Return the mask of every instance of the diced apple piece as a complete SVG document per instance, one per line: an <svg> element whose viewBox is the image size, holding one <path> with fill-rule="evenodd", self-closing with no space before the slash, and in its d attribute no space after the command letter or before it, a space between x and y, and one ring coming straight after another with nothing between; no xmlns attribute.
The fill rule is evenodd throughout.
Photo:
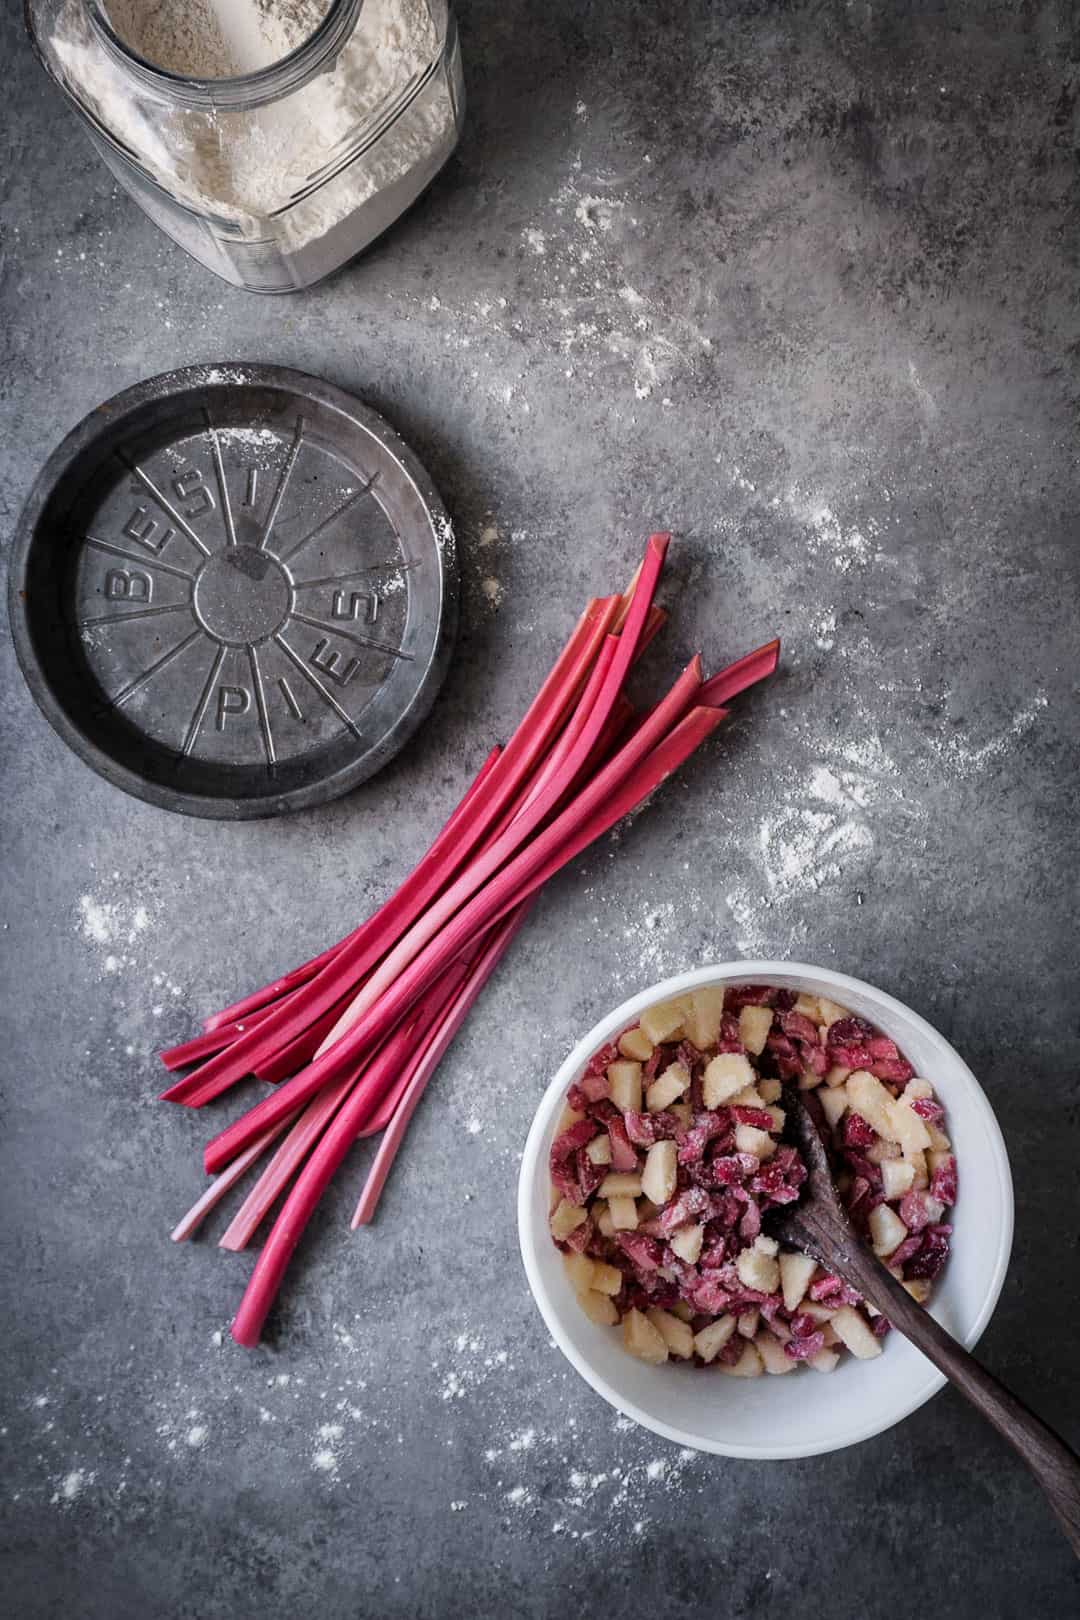
<svg viewBox="0 0 1080 1620"><path fill-rule="evenodd" d="M688 1359L693 1356L694 1338L691 1326L670 1312L659 1308L650 1308L647 1313L647 1320L659 1332L671 1354L682 1359Z"/></svg>
<svg viewBox="0 0 1080 1620"><path fill-rule="evenodd" d="M927 1166L931 1175L939 1169L947 1165L952 1156L951 1151L939 1150L931 1150L926 1153Z"/></svg>
<svg viewBox="0 0 1080 1620"><path fill-rule="evenodd" d="M568 1104L563 1107L557 1122L555 1136L561 1135L565 1131L585 1118L585 1113L571 1108Z"/></svg>
<svg viewBox="0 0 1080 1620"><path fill-rule="evenodd" d="M614 1326L618 1321L618 1312L613 1300L605 1294L590 1291L578 1296L578 1301L585 1314L594 1322L602 1326Z"/></svg>
<svg viewBox="0 0 1080 1620"><path fill-rule="evenodd" d="M911 1161L900 1159L886 1161L881 1165L883 1194L886 1200L895 1200L901 1197L913 1187L915 1168Z"/></svg>
<svg viewBox="0 0 1080 1620"><path fill-rule="evenodd" d="M583 1207L577 1206L564 1199L560 1201L550 1218L550 1228L552 1236L556 1242L563 1242L581 1225L588 1219L588 1213Z"/></svg>
<svg viewBox="0 0 1080 1620"><path fill-rule="evenodd" d="M670 1246L675 1253L690 1266L696 1264L701 1254L704 1236L704 1226L699 1224L687 1226L674 1233L669 1240Z"/></svg>
<svg viewBox="0 0 1080 1620"><path fill-rule="evenodd" d="M587 1292L593 1285L593 1274L596 1263L586 1255L571 1252L563 1255L563 1263L572 1287L577 1294Z"/></svg>
<svg viewBox="0 0 1080 1620"><path fill-rule="evenodd" d="M857 1070L848 1076L846 1083L849 1106L863 1117L878 1134L888 1139L900 1140L893 1118L894 1100L888 1089L874 1076L865 1070Z"/></svg>
<svg viewBox="0 0 1080 1620"><path fill-rule="evenodd" d="M608 1209L614 1231L625 1230L635 1230L638 1224L638 1216L635 1200L628 1196L618 1195L608 1200Z"/></svg>
<svg viewBox="0 0 1080 1620"><path fill-rule="evenodd" d="M810 1070L805 1070L798 1076L797 1089L801 1091L811 1091L824 1085L824 1077Z"/></svg>
<svg viewBox="0 0 1080 1620"><path fill-rule="evenodd" d="M880 1138L865 1149L866 1158L871 1163L881 1166L887 1161L901 1159L901 1149L898 1143Z"/></svg>
<svg viewBox="0 0 1080 1620"><path fill-rule="evenodd" d="M840 1359L838 1354L835 1350L825 1347L814 1356L808 1359L806 1364L817 1372L828 1373L834 1371Z"/></svg>
<svg viewBox="0 0 1080 1620"><path fill-rule="evenodd" d="M677 1181L677 1148L674 1140L662 1140L653 1144L648 1150L642 1178L642 1189L646 1197L659 1206L666 1204L675 1193Z"/></svg>
<svg viewBox="0 0 1080 1620"><path fill-rule="evenodd" d="M642 1195L643 1185L641 1174L627 1172L613 1172L605 1176L598 1189L600 1197L609 1198L621 1196L636 1199Z"/></svg>
<svg viewBox="0 0 1080 1620"><path fill-rule="evenodd" d="M671 1308L671 1312L681 1320L686 1322L691 1323L695 1313L692 1306L685 1299L680 1299Z"/></svg>
<svg viewBox="0 0 1080 1620"><path fill-rule="evenodd" d="M626 1031L619 1039L618 1048L623 1058L643 1062L647 1061L652 1054L654 1048L653 1043L641 1028L639 1027Z"/></svg>
<svg viewBox="0 0 1080 1620"><path fill-rule="evenodd" d="M840 1019L851 1016L849 1010L837 1003L820 995L817 999L821 1022L828 1026Z"/></svg>
<svg viewBox="0 0 1080 1620"><path fill-rule="evenodd" d="M831 1319L822 1325L822 1331L826 1348L832 1348L842 1344L842 1341L834 1330Z"/></svg>
<svg viewBox="0 0 1080 1620"><path fill-rule="evenodd" d="M772 1257L777 1257L779 1250L779 1244L777 1240L765 1235L759 1235L754 1242L753 1247L760 1252Z"/></svg>
<svg viewBox="0 0 1080 1620"><path fill-rule="evenodd" d="M875 1253L880 1257L891 1254L908 1235L908 1228L896 1213L885 1203L874 1208L870 1214L868 1221L869 1232Z"/></svg>
<svg viewBox="0 0 1080 1620"><path fill-rule="evenodd" d="M624 1112L629 1111L640 1112L642 1100L642 1065L635 1061L626 1060L614 1063L608 1067L606 1072L609 1085L609 1093L611 1101Z"/></svg>
<svg viewBox="0 0 1080 1620"><path fill-rule="evenodd" d="M640 1026L646 1036L654 1044L681 1039L684 1032L684 1021L686 1014L686 1009L682 1001L675 1000L658 1004L644 1012L639 1020Z"/></svg>
<svg viewBox="0 0 1080 1620"><path fill-rule="evenodd" d="M760 1160L764 1160L772 1156L778 1144L769 1133L745 1124L738 1124L735 1133L735 1146L737 1151L751 1154Z"/></svg>
<svg viewBox="0 0 1080 1620"><path fill-rule="evenodd" d="M623 1342L626 1350L640 1359L654 1365L660 1364L668 1360L668 1345L660 1332L639 1310L631 1309L623 1318Z"/></svg>
<svg viewBox="0 0 1080 1620"><path fill-rule="evenodd" d="M623 1274L616 1267L604 1262L594 1261L591 1281L589 1286L593 1291L614 1296L619 1293L623 1282Z"/></svg>
<svg viewBox="0 0 1080 1620"><path fill-rule="evenodd" d="M721 1364L719 1370L729 1376L744 1378L761 1376L763 1372L763 1365L760 1355L752 1342L746 1341L741 1355L737 1361L730 1365Z"/></svg>
<svg viewBox="0 0 1080 1620"><path fill-rule="evenodd" d="M822 1090L819 1098L826 1121L830 1127L834 1127L842 1117L848 1106L848 1096L846 1086L841 1085L833 1089L826 1087Z"/></svg>
<svg viewBox="0 0 1080 1620"><path fill-rule="evenodd" d="M932 1146L926 1123L913 1110L904 1096L890 1102L890 1128L882 1133L900 1142L905 1158Z"/></svg>
<svg viewBox="0 0 1080 1620"><path fill-rule="evenodd" d="M926 1304L932 1292L932 1282L926 1278L914 1278L901 1283L905 1289L918 1304Z"/></svg>
<svg viewBox="0 0 1080 1620"><path fill-rule="evenodd" d="M757 1081L757 1089L763 1104L770 1105L778 1102L782 1094L782 1082L778 1079L765 1079Z"/></svg>
<svg viewBox="0 0 1080 1620"><path fill-rule="evenodd" d="M767 1329L759 1333L754 1342L762 1361L766 1374L781 1375L796 1370L797 1364L795 1360L785 1354L782 1345Z"/></svg>
<svg viewBox="0 0 1080 1620"><path fill-rule="evenodd" d="M591 1205L591 1212L598 1231L602 1236L610 1238L614 1235L614 1226L609 1207L606 1201L598 1199Z"/></svg>
<svg viewBox="0 0 1080 1620"><path fill-rule="evenodd" d="M834 1065L827 1072L825 1076L825 1083L826 1087L832 1088L844 1085L852 1071L848 1068L840 1065Z"/></svg>
<svg viewBox="0 0 1080 1620"><path fill-rule="evenodd" d="M916 1190L922 1190L927 1188L929 1184L929 1176L927 1166L927 1154L921 1151L910 1154L905 1154L905 1161L910 1162L913 1168L913 1176L912 1187Z"/></svg>
<svg viewBox="0 0 1080 1620"><path fill-rule="evenodd" d="M811 1319L820 1324L828 1324L835 1313L835 1308L827 1307L815 1301L804 1299L799 1306L799 1311L811 1317Z"/></svg>
<svg viewBox="0 0 1080 1620"><path fill-rule="evenodd" d="M736 1260L736 1269L740 1280L745 1287L766 1293L774 1293L779 1286L780 1280L779 1266L775 1258L755 1248L748 1248L740 1252Z"/></svg>
<svg viewBox="0 0 1080 1620"><path fill-rule="evenodd" d="M737 1331L744 1338L753 1339L757 1333L760 1320L760 1311L756 1308L749 1308L740 1313L737 1319Z"/></svg>
<svg viewBox="0 0 1080 1620"><path fill-rule="evenodd" d="M925 1079L916 1076L911 1078L907 1083L902 1094L911 1101L917 1100L932 1099L934 1094L932 1085Z"/></svg>
<svg viewBox="0 0 1080 1620"><path fill-rule="evenodd" d="M784 1110L777 1106L771 1104L766 1106L765 1110L769 1115L772 1122L771 1129L771 1133L779 1133L783 1131L786 1117Z"/></svg>
<svg viewBox="0 0 1080 1620"><path fill-rule="evenodd" d="M814 1024L818 1024L822 1021L821 1016L819 998L807 993L799 993L792 1010L809 1018Z"/></svg>
<svg viewBox="0 0 1080 1620"><path fill-rule="evenodd" d="M646 1104L648 1112L660 1112L682 1096L689 1088L691 1081L690 1073L682 1062L675 1062L670 1065L649 1085L646 1095Z"/></svg>
<svg viewBox="0 0 1080 1620"><path fill-rule="evenodd" d="M603 1165L611 1163L612 1151L611 1140L605 1131L591 1140L586 1146L586 1155L591 1162L596 1165Z"/></svg>
<svg viewBox="0 0 1080 1620"><path fill-rule="evenodd" d="M761 1108L765 1107L765 1100L756 1085L746 1087L728 1099L724 1106Z"/></svg>
<svg viewBox="0 0 1080 1620"><path fill-rule="evenodd" d="M724 1053L713 1058L705 1068L703 1079L703 1097L706 1108L713 1109L725 1103L755 1081L755 1074L749 1060L744 1054Z"/></svg>
<svg viewBox="0 0 1080 1620"><path fill-rule="evenodd" d="M951 1151L951 1141L947 1134L934 1121L925 1121L926 1127L930 1140L930 1149L935 1152L940 1153Z"/></svg>
<svg viewBox="0 0 1080 1620"><path fill-rule="evenodd" d="M684 1028L686 1036L694 1046L703 1051L717 1043L723 1011L725 991L723 986L710 986L695 990L689 997L688 1014L684 1020Z"/></svg>
<svg viewBox="0 0 1080 1620"><path fill-rule="evenodd" d="M757 1057L764 1050L772 1025L774 1014L771 1007L757 1005L746 1005L739 1012L739 1038L748 1052Z"/></svg>
<svg viewBox="0 0 1080 1620"><path fill-rule="evenodd" d="M779 1268L785 1309L794 1313L803 1299L816 1268L816 1263L812 1257L796 1252L785 1252L779 1256Z"/></svg>
<svg viewBox="0 0 1080 1620"><path fill-rule="evenodd" d="M679 1102L671 1105L671 1111L676 1117L683 1129L689 1129L692 1123L693 1111L689 1103Z"/></svg>
<svg viewBox="0 0 1080 1620"><path fill-rule="evenodd" d="M736 1328L736 1318L732 1315L724 1315L700 1330L694 1337L694 1349L704 1362L708 1363L712 1361L734 1333Z"/></svg>
<svg viewBox="0 0 1080 1620"><path fill-rule="evenodd" d="M842 1306L833 1316L830 1325L843 1343L857 1359L871 1359L881 1354L882 1344L855 1309L850 1306Z"/></svg>

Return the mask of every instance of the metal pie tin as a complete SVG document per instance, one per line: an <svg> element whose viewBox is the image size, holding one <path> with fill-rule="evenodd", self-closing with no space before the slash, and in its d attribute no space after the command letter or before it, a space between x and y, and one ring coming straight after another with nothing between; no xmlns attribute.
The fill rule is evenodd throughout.
<svg viewBox="0 0 1080 1620"><path fill-rule="evenodd" d="M269 816L330 800L370 777L401 748L427 714L445 675L457 626L457 572L452 527L430 477L392 426L356 398L324 381L285 368L239 363L187 368L152 378L115 396L84 419L54 452L38 477L18 522L9 577L9 610L19 664L37 702L61 738L104 778L139 798L190 815L235 819Z"/></svg>

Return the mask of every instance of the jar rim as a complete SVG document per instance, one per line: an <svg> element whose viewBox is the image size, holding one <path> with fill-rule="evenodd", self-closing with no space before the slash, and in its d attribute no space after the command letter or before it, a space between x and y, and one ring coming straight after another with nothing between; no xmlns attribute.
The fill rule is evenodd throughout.
<svg viewBox="0 0 1080 1620"><path fill-rule="evenodd" d="M365 0L332 0L324 16L310 35L287 55L251 73L217 78L198 78L162 68L143 57L114 30L102 0L85 0L90 23L107 49L146 82L167 91L173 98L195 106L239 108L258 107L300 87L319 71L330 57L338 53L353 30Z"/></svg>

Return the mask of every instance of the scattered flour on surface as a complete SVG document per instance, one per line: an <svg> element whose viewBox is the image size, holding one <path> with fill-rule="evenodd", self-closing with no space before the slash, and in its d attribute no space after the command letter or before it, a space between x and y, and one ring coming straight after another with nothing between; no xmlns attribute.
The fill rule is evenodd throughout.
<svg viewBox="0 0 1080 1620"><path fill-rule="evenodd" d="M109 901L85 894L80 897L78 904L83 937L98 945L134 944L150 925L150 914L144 904L132 904L126 901Z"/></svg>
<svg viewBox="0 0 1080 1620"><path fill-rule="evenodd" d="M820 650L827 651L832 650L835 644L837 624L835 610L829 609L821 613L814 622L813 629L815 644Z"/></svg>
<svg viewBox="0 0 1080 1620"><path fill-rule="evenodd" d="M319 1424L316 1435L316 1443L313 1449L311 1459L313 1470L336 1478L340 1472L341 1448L345 1433L344 1426L337 1421Z"/></svg>
<svg viewBox="0 0 1080 1620"><path fill-rule="evenodd" d="M70 1505L77 1501L82 1495L87 1486L95 1482L95 1474L79 1467L69 1471L61 1478L51 1499L53 1504Z"/></svg>
<svg viewBox="0 0 1080 1620"><path fill-rule="evenodd" d="M978 745L968 743L957 735L932 739L932 746L942 761L952 768L959 777L966 779L976 776L1007 755L1011 749L1035 724L1048 703L1046 695L1040 692L1022 709L1017 713L1003 731Z"/></svg>

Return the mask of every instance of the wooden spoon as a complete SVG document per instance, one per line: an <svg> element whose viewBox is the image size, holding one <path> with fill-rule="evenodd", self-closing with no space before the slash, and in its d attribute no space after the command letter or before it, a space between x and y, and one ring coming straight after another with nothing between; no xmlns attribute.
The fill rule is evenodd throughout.
<svg viewBox="0 0 1080 1620"><path fill-rule="evenodd" d="M997 1380L905 1291L855 1232L839 1200L818 1128L794 1088L785 1086L783 1098L787 1124L809 1173L799 1202L768 1212L765 1225L771 1235L812 1258L852 1287L925 1354L1018 1452L1039 1482L1075 1553L1080 1557L1080 1460L1061 1438Z"/></svg>

